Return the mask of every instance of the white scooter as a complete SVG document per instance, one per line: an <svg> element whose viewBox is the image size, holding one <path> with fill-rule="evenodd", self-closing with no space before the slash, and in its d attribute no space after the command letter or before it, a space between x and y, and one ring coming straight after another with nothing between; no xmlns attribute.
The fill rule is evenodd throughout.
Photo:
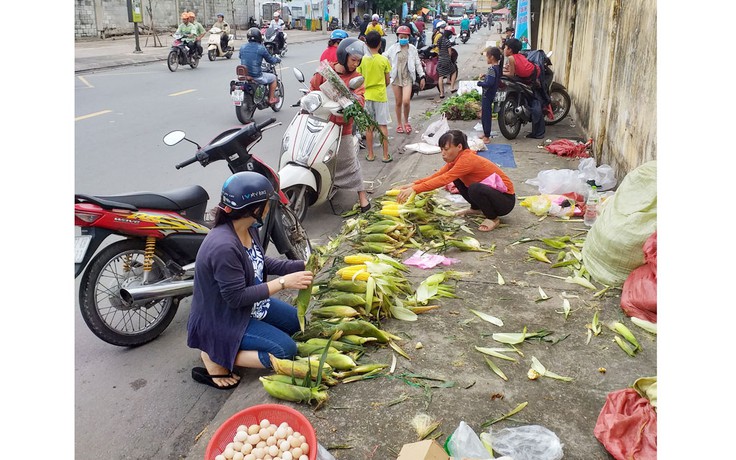
<svg viewBox="0 0 736 460"><path fill-rule="evenodd" d="M221 38L222 30L217 27L212 27L209 31L207 54L210 61L214 61L218 57L223 57L230 59L234 52L234 48L233 44L234 36L233 34L228 34L228 39L226 49L223 49L221 45Z"/></svg>
<svg viewBox="0 0 736 460"><path fill-rule="evenodd" d="M289 201L289 205L300 222L304 221L309 206L318 206L332 199L338 189L334 185L335 170L340 144L342 127L329 120L331 115L340 116L344 105L337 101L329 98L323 91L311 91L307 89L299 89L304 94L299 102L301 109L288 126L282 140L281 153L278 171L281 189L286 195ZM358 76L350 80L350 89L359 88L363 83L363 76ZM298 81L304 84L305 78L300 69L294 68L293 71Z"/></svg>

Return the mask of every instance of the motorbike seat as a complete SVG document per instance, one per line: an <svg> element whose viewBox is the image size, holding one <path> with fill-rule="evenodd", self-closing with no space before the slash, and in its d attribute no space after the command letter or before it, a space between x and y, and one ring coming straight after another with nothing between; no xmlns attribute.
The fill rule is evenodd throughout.
<svg viewBox="0 0 736 460"><path fill-rule="evenodd" d="M239 81L251 81L254 79L250 76L249 76L247 67L242 65L238 65L237 67L236 65L236 73Z"/></svg>
<svg viewBox="0 0 736 460"><path fill-rule="evenodd" d="M79 194L75 195L75 200L90 202L106 208L119 208L128 209L132 206L136 208L157 209L163 210L178 211L188 209L206 202L209 198L207 191L199 185L193 185L159 193L149 192L138 192L115 195L97 196L83 195Z"/></svg>

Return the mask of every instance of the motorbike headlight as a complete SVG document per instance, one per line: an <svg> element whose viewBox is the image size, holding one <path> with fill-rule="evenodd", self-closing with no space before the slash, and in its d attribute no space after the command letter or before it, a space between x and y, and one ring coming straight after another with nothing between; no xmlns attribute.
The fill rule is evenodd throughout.
<svg viewBox="0 0 736 460"><path fill-rule="evenodd" d="M300 104L301 108L307 112L312 113L319 108L322 104L321 98L318 94L310 93L302 97Z"/></svg>
<svg viewBox="0 0 736 460"><path fill-rule="evenodd" d="M288 150L290 142L290 136L288 132L284 135L284 136L282 140L281 153L282 153Z"/></svg>

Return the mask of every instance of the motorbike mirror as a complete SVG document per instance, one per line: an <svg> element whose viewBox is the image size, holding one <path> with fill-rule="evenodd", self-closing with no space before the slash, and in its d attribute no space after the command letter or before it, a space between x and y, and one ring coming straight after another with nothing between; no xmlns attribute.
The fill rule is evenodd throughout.
<svg viewBox="0 0 736 460"><path fill-rule="evenodd" d="M170 132L163 137L163 141L166 145L171 146L175 145L182 141L185 137L185 132L180 130L176 130Z"/></svg>
<svg viewBox="0 0 736 460"><path fill-rule="evenodd" d="M364 82L364 78L363 76L359 76L351 79L349 83L349 88L354 90L355 89L359 88Z"/></svg>
<svg viewBox="0 0 736 460"><path fill-rule="evenodd" d="M303 73L298 69L297 68L293 68L293 72L296 78L300 83L304 83L305 79L305 77Z"/></svg>
<svg viewBox="0 0 736 460"><path fill-rule="evenodd" d="M554 51L548 51L550 52L546 52L546 54L547 58L551 58L553 54Z"/></svg>

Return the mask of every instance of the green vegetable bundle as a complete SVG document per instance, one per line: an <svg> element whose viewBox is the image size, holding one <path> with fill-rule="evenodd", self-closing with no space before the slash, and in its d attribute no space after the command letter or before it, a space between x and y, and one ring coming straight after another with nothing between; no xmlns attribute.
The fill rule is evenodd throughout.
<svg viewBox="0 0 736 460"><path fill-rule="evenodd" d="M471 91L461 95L454 96L445 101L434 113L440 113L445 115L448 120L469 120L478 119L481 108L480 100L482 95L477 91Z"/></svg>

